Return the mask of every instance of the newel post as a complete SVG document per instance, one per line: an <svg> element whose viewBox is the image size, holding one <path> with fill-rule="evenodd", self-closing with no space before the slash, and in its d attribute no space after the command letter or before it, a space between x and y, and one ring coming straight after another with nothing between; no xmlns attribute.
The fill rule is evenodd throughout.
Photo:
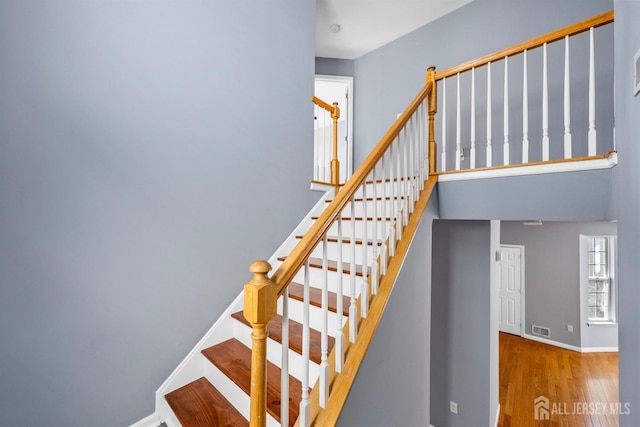
<svg viewBox="0 0 640 427"><path fill-rule="evenodd" d="M429 153L429 174L431 175L436 173L437 146L435 139L435 135L434 118L437 111L437 90L435 66L430 66L428 70L426 78L427 84L432 83L432 89L428 96L428 141L429 145L428 149Z"/></svg>
<svg viewBox="0 0 640 427"><path fill-rule="evenodd" d="M331 161L331 182L335 189L337 194L339 188L340 172L340 167L338 157L338 120L340 116L340 110L337 102L333 102L333 111L331 112L331 116L333 120L333 157Z"/></svg>
<svg viewBox="0 0 640 427"><path fill-rule="evenodd" d="M276 315L277 307L277 289L275 283L266 275L272 268L267 261L256 261L249 267L254 276L244 287L244 316L250 323L252 327L252 346L250 402L250 427L266 427L266 376L267 324Z"/></svg>

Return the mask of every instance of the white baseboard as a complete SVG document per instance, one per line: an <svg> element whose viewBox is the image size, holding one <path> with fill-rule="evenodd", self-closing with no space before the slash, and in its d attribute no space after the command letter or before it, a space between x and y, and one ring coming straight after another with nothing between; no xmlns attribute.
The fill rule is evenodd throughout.
<svg viewBox="0 0 640 427"><path fill-rule="evenodd" d="M540 337L532 335L524 334L523 337L527 339L558 347L577 352L582 352L581 348L563 343Z"/></svg>
<svg viewBox="0 0 640 427"><path fill-rule="evenodd" d="M154 413L148 416L129 426L130 427L158 427L161 423L161 422L157 414L154 411Z"/></svg>
<svg viewBox="0 0 640 427"><path fill-rule="evenodd" d="M554 346L581 353L609 352L618 352L618 347L585 347L583 348L566 344L541 337L536 336L532 335L524 334L523 337L524 338Z"/></svg>
<svg viewBox="0 0 640 427"><path fill-rule="evenodd" d="M495 422L495 427L498 427L499 418L500 414L500 404L498 404L497 407Z"/></svg>
<svg viewBox="0 0 640 427"><path fill-rule="evenodd" d="M618 347L586 347L581 349L582 354L583 353L587 353L606 352L617 352L619 351Z"/></svg>

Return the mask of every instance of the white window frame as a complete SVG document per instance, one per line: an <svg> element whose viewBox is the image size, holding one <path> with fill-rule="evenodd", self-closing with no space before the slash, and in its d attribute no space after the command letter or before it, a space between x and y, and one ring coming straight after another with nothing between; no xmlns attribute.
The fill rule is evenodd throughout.
<svg viewBox="0 0 640 427"><path fill-rule="evenodd" d="M580 235L580 284L581 306L582 317L585 323L589 326L617 324L617 287L616 272L617 242L616 236L608 235ZM608 276L597 278L609 281L609 308L608 319L591 319L589 316L590 312L589 307L589 282L596 279L595 277L589 277L589 271L588 246L590 238L606 238L608 246L607 250L608 260L607 258Z"/></svg>

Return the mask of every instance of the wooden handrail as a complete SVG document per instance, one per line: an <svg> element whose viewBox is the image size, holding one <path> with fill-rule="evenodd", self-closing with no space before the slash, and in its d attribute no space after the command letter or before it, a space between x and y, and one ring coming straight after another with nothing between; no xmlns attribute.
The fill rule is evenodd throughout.
<svg viewBox="0 0 640 427"><path fill-rule="evenodd" d="M330 104L315 96L312 96L312 102L330 113L334 113L334 106Z"/></svg>
<svg viewBox="0 0 640 427"><path fill-rule="evenodd" d="M450 68L436 73L436 80L440 80L487 64L511 56L518 54L526 50L537 48L546 43L551 43L562 39L566 36L572 36L587 31L591 28L595 28L614 22L614 12L610 11L546 34L515 45L455 67Z"/></svg>
<svg viewBox="0 0 640 427"><path fill-rule="evenodd" d="M271 277L272 281L276 283L278 296L282 295L289 284L311 254L313 250L330 228L349 201L364 182L376 164L382 157L416 110L430 93L433 87L432 83L427 83L383 137L377 145L315 222L309 230Z"/></svg>

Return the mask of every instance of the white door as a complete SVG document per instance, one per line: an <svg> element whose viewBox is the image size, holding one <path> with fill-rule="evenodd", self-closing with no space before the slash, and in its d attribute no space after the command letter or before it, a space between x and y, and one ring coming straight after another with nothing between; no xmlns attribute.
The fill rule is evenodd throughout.
<svg viewBox="0 0 640 427"><path fill-rule="evenodd" d="M522 305L523 299L523 262L524 252L522 247L515 246L501 245L501 254L499 284L499 331L522 336L523 331L523 309Z"/></svg>

